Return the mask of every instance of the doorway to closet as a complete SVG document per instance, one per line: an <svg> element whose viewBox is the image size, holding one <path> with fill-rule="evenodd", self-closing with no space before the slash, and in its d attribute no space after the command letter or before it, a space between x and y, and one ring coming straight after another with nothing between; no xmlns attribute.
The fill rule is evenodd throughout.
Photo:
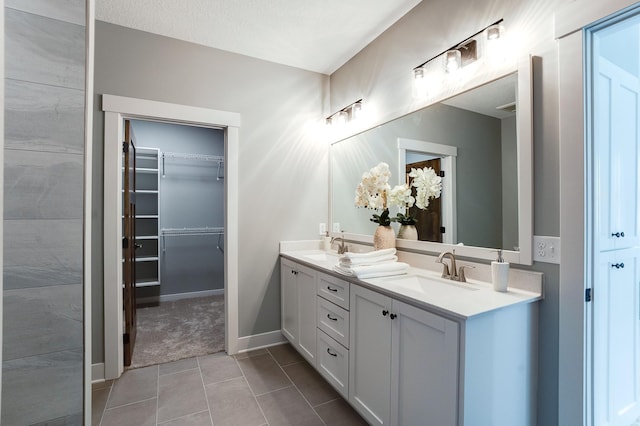
<svg viewBox="0 0 640 426"><path fill-rule="evenodd" d="M224 234L223 243L224 257L224 294L225 312L224 325L225 351L230 355L239 351L238 317L238 170L240 114L226 111L104 94L102 98L102 109L104 113L104 167L103 196L104 209L103 224L103 269L104 291L103 295L104 323L103 333L104 364L93 364L92 379L116 379L124 372L123 261L122 196L123 158L122 145L125 120L142 120L208 128L217 128L224 132L224 176L222 180L224 189Z"/></svg>
<svg viewBox="0 0 640 426"><path fill-rule="evenodd" d="M136 368L217 352L224 351L224 153L225 133L223 128L201 127L145 120L126 120L125 129L129 125L136 139L135 204L135 297L125 301L125 316L128 304L133 305L137 337L130 356L125 352L125 366Z"/></svg>

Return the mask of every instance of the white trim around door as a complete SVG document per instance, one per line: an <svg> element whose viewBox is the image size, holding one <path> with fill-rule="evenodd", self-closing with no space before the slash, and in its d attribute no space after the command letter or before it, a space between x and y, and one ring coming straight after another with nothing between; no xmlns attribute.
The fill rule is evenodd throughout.
<svg viewBox="0 0 640 426"><path fill-rule="evenodd" d="M227 166L225 172L225 255L224 259L225 281L225 349L228 354L233 354L238 352L238 203L238 178L240 114L182 105L103 94L102 99L102 109L105 113L104 122L104 327L104 369L105 379L117 378L122 374L124 362L123 357L122 326L123 322L122 307L122 248L121 199L122 177L120 171L122 167L121 145L123 122L125 118L152 120L206 127L226 128L225 159Z"/></svg>

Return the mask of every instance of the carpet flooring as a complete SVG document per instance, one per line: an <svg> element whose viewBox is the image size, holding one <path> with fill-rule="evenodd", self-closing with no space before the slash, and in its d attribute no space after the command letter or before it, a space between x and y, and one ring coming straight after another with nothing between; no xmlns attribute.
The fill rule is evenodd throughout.
<svg viewBox="0 0 640 426"><path fill-rule="evenodd" d="M132 361L131 368L136 368L224 351L224 295L218 295L166 302L162 302L156 306L137 308L137 334Z"/></svg>

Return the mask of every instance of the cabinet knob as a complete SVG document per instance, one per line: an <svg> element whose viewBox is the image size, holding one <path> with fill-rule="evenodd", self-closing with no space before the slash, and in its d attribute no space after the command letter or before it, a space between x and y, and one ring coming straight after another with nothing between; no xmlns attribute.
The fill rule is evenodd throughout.
<svg viewBox="0 0 640 426"><path fill-rule="evenodd" d="M330 316L330 314L327 314L327 318L332 321L336 321L339 319Z"/></svg>
<svg viewBox="0 0 640 426"><path fill-rule="evenodd" d="M397 316L398 315L392 313L391 312L390 317L392 320L396 318Z"/></svg>
<svg viewBox="0 0 640 426"><path fill-rule="evenodd" d="M624 267L624 263L616 263L611 265L613 269L614 268L619 269L623 269Z"/></svg>
<svg viewBox="0 0 640 426"><path fill-rule="evenodd" d="M617 233L612 233L611 236L614 237L618 238L623 237L625 236L624 232L615 232Z"/></svg>
<svg viewBox="0 0 640 426"><path fill-rule="evenodd" d="M332 352L331 352L330 348L327 348L327 353L332 356L335 357L337 357L337 354Z"/></svg>
<svg viewBox="0 0 640 426"><path fill-rule="evenodd" d="M389 313L389 311L387 310L383 310L382 313L383 316L387 316Z"/></svg>

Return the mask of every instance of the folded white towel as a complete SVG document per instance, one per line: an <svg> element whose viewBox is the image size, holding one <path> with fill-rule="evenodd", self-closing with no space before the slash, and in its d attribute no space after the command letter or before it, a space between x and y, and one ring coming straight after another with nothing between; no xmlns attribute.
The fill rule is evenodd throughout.
<svg viewBox="0 0 640 426"><path fill-rule="evenodd" d="M374 264L393 262L398 260L397 256L393 254L389 254L372 258L351 258L344 256L340 257L339 260L340 265L348 267L355 266L373 265Z"/></svg>
<svg viewBox="0 0 640 426"><path fill-rule="evenodd" d="M390 255L388 254L395 255L397 250L394 248L390 248L388 249L377 250L373 251L364 253L359 253L345 252L344 256L351 259L360 258L376 258L381 256Z"/></svg>
<svg viewBox="0 0 640 426"><path fill-rule="evenodd" d="M409 265L401 262L389 262L373 265L368 265L349 267L351 268L338 265L333 266L335 271L347 276L354 276L358 278L371 278L384 276L397 275L407 273L409 269Z"/></svg>

